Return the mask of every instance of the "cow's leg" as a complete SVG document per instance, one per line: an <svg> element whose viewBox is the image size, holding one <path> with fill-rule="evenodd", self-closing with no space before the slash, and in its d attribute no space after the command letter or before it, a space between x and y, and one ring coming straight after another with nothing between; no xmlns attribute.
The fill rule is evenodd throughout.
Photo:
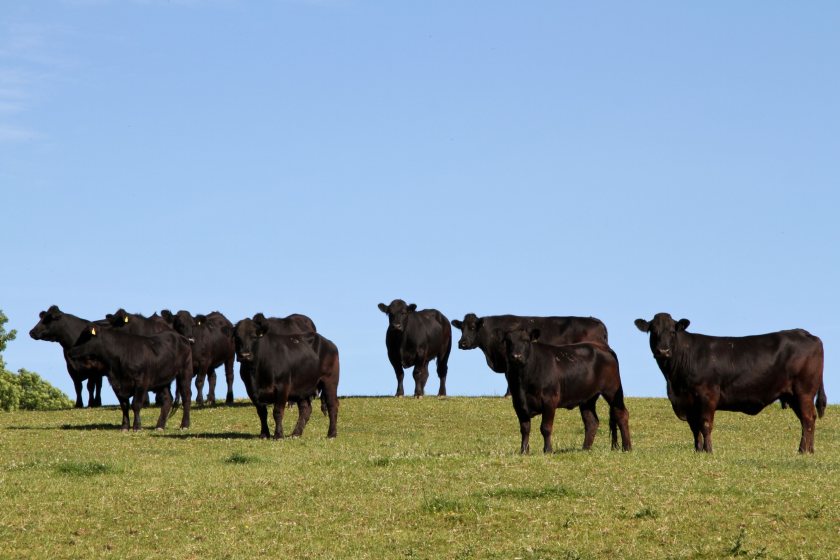
<svg viewBox="0 0 840 560"><path fill-rule="evenodd" d="M713 429L715 409L706 407L701 414L701 420L700 429L704 439L703 450L708 453L713 453L711 433Z"/></svg>
<svg viewBox="0 0 840 560"><path fill-rule="evenodd" d="M283 428L283 418L287 402L285 399L279 399L274 403L273 414L275 425L274 439L281 439L284 437Z"/></svg>
<svg viewBox="0 0 840 560"><path fill-rule="evenodd" d="M404 396L404 385L403 385L405 373L401 361L401 357L398 351L394 353L389 351L388 357L396 376L397 382L397 389L395 395L396 397L400 397Z"/></svg>
<svg viewBox="0 0 840 560"><path fill-rule="evenodd" d="M584 425L585 435L582 450L590 450L595 438L599 425L599 421L596 409L597 396L593 399L591 399L579 407L582 420Z"/></svg>
<svg viewBox="0 0 840 560"><path fill-rule="evenodd" d="M122 414L121 430L125 432L129 431L129 417L130 399L117 396L118 398Z"/></svg>
<svg viewBox="0 0 840 560"><path fill-rule="evenodd" d="M611 449L615 450L618 449L617 434L617 429L621 431L622 447L622 451L630 451L632 447L629 428L629 413L625 406L623 398L623 389L621 387L613 394L603 394L610 407L609 411L610 415Z"/></svg>
<svg viewBox="0 0 840 560"><path fill-rule="evenodd" d="M321 389L322 411L326 411L329 417L329 425L327 438L335 438L337 434L337 418L339 403L337 396L337 383L333 383L322 386Z"/></svg>
<svg viewBox="0 0 840 560"><path fill-rule="evenodd" d="M217 380L217 376L215 370L211 368L207 370L208 384L208 396L207 400L210 405L215 405L215 389Z"/></svg>
<svg viewBox="0 0 840 560"><path fill-rule="evenodd" d="M172 407L172 397L168 386L157 393L161 402L161 412L156 427L157 430L162 430L164 429L170 412Z"/></svg>
<svg viewBox="0 0 840 560"><path fill-rule="evenodd" d="M234 358L232 355L224 364L225 373L227 388L226 401L225 399L226 404L233 404L234 400L233 388L234 378L234 373L233 368Z"/></svg>
<svg viewBox="0 0 840 560"><path fill-rule="evenodd" d="M268 415L267 406L262 404L255 403L261 426L260 437L262 439L267 439L270 435L267 419Z"/></svg>
<svg viewBox="0 0 840 560"><path fill-rule="evenodd" d="M190 416L192 396L191 391L191 379L190 372L188 371L182 373L178 380L178 386L180 389L183 406L182 420L180 428L182 429L186 429L190 427Z"/></svg>
<svg viewBox="0 0 840 560"><path fill-rule="evenodd" d="M71 373L72 380L74 384L74 388L76 393L76 401L74 407L77 408L83 408L84 404L82 398L82 391L83 389L82 380L77 378L76 376Z"/></svg>
<svg viewBox="0 0 840 560"><path fill-rule="evenodd" d="M305 427L310 417L312 410L311 399L303 399L298 402L298 409L299 415L297 423L291 435L293 437L298 437L302 435Z"/></svg>
<svg viewBox="0 0 840 560"><path fill-rule="evenodd" d="M94 407L102 407L101 397L101 393L103 381L103 376L99 375L96 376L95 387Z"/></svg>
<svg viewBox="0 0 840 560"><path fill-rule="evenodd" d="M448 361L451 349L451 338L449 342L445 347L444 351L439 354L436 359L436 371L440 381L438 396L446 396L446 379L448 371Z"/></svg>
<svg viewBox="0 0 840 560"><path fill-rule="evenodd" d="M814 453L814 433L816 414L815 406L812 398L807 398L797 395L797 398L791 401L791 405L801 424L802 434L799 449L799 453Z"/></svg>
<svg viewBox="0 0 840 560"><path fill-rule="evenodd" d="M86 386L88 393L88 407L90 408L95 406L95 389L96 383L94 375L90 375L87 381Z"/></svg>
<svg viewBox="0 0 840 560"><path fill-rule="evenodd" d="M147 395L147 391L143 390L141 387L135 390L132 404L133 418L134 416L133 426L133 430L138 432L141 428L141 423L140 414L143 404L143 399L144 395Z"/></svg>
<svg viewBox="0 0 840 560"><path fill-rule="evenodd" d="M196 397L195 401L198 406L203 406L204 402L204 397L203 392L206 376L206 368L201 364L197 364L196 369L197 373L195 379Z"/></svg>
<svg viewBox="0 0 840 560"><path fill-rule="evenodd" d="M687 414L687 421L693 434L695 451L699 452L703 450L703 437L701 427L702 422L698 414L692 413Z"/></svg>
<svg viewBox="0 0 840 560"><path fill-rule="evenodd" d="M527 454L530 452L529 439L530 434L531 420L527 413L520 411L516 411L520 426L521 441L520 454Z"/></svg>
<svg viewBox="0 0 840 560"><path fill-rule="evenodd" d="M548 406L543 409L540 430L544 440L544 444L543 453L552 453L553 449L551 439L553 429L553 425L556 408L553 406Z"/></svg>
<svg viewBox="0 0 840 560"><path fill-rule="evenodd" d="M415 366L413 372L413 376L415 383L415 391L414 396L418 398L423 397L425 393L424 389L429 376L428 367L428 363L422 363Z"/></svg>

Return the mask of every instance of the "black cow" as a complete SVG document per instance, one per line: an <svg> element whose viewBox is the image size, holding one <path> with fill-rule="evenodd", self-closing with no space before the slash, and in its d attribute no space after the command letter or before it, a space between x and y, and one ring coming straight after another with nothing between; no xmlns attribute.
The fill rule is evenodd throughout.
<svg viewBox="0 0 840 560"><path fill-rule="evenodd" d="M649 344L657 363L667 382L667 394L677 417L688 422L693 433L696 451L712 452L711 434L716 410L733 411L754 415L777 399L791 406L801 423L802 431L799 453L813 453L815 416L823 416L827 401L823 383L823 346L820 339L801 329L790 330L744 337L716 337L686 332L690 322L686 319L674 320L668 313L659 313L649 322L639 318L635 322L638 329L650 334Z"/></svg>
<svg viewBox="0 0 840 560"><path fill-rule="evenodd" d="M451 324L463 332L458 344L460 349L465 350L480 348L484 354L489 367L496 373L505 373L508 368L504 338L504 334L522 329L526 330L539 329L541 333L541 342L547 344L562 345L588 341L608 345L608 335L606 327L602 321L592 317L574 317L552 316L544 317L504 315L479 317L472 313L467 313L463 321L453 320ZM510 394L509 387L505 396Z"/></svg>
<svg viewBox="0 0 840 560"><path fill-rule="evenodd" d="M76 395L75 407L79 408L83 407L82 394L82 381L87 380L87 387L89 395L88 407L101 407L101 396L102 378L108 371L103 363L90 363L85 367L81 367L69 358L68 351L79 337L89 321L61 311L55 304L46 311L41 311L39 315L40 320L30 331L29 335L36 340L43 340L57 342L62 346L68 372L73 382ZM94 323L105 328L105 321Z"/></svg>
<svg viewBox="0 0 840 560"><path fill-rule="evenodd" d="M596 403L599 396L603 396L610 406L611 448L618 449L617 428L621 430L622 448L625 452L632 449L628 422L629 414L625 407L617 357L608 346L594 343L581 343L557 346L536 342L542 337L538 328L497 334L503 338L508 367L505 374L511 391L512 402L520 424L521 438L521 454L529 453L530 418L542 414L540 430L544 438L544 453L552 452L551 439L555 410L560 407L569 409L579 406L585 430L583 449L590 450L598 427Z"/></svg>
<svg viewBox="0 0 840 560"><path fill-rule="evenodd" d="M167 322L164 318L155 314L150 317L146 317L141 314L131 313L126 312L122 307L113 314L107 314L105 320L114 328L123 329L128 333L142 335L150 335L173 330L172 325Z"/></svg>
<svg viewBox="0 0 840 560"><path fill-rule="evenodd" d="M396 394L397 398L404 395L403 381L404 377L404 368L413 367L413 377L415 381L414 397L422 397L429 374L428 365L431 360L436 359L436 368L440 383L438 396L446 396L446 379L448 368L447 364L451 349L451 328L447 319L440 311L433 309L417 311L416 304L408 304L400 299L395 299L388 305L381 303L377 307L388 316L389 324L386 334L386 345L388 357L396 375L398 384Z"/></svg>
<svg viewBox="0 0 840 560"><path fill-rule="evenodd" d="M192 342L192 354L196 391L196 404L204 405L203 389L205 380L209 378L208 401L211 405L215 404L216 367L224 364L227 387L226 404L233 404L233 365L235 357L235 349L233 337L233 325L224 315L217 311L193 317L188 311L181 310L174 314L164 309L160 315L169 323L170 317L173 328Z"/></svg>
<svg viewBox="0 0 840 560"><path fill-rule="evenodd" d="M252 320L259 325L262 330L274 334L297 334L317 332L316 327L312 319L305 315L301 314L292 314L284 318L278 318L274 317L266 318L263 313L258 313L253 316Z"/></svg>
<svg viewBox="0 0 840 560"><path fill-rule="evenodd" d="M188 428L190 424L190 412L192 364L190 345L186 338L171 330L148 336L127 333L117 329L98 328L93 323L88 323L79 338L68 353L71 359L78 363L93 361L104 363L108 368L108 379L119 401L123 416L121 426L124 431L129 429L129 402L134 412L133 430L141 429L140 412L146 394L150 391L156 392L161 398L161 412L157 425L157 429L163 429L173 404L169 387L173 380L177 380L179 391L183 398L184 407L181 428Z"/></svg>
<svg viewBox="0 0 840 560"><path fill-rule="evenodd" d="M240 363L240 375L250 398L256 408L261 424L260 438L270 437L267 419L267 404L274 404L275 440L283 437L283 416L287 403L297 403L299 413L298 421L292 433L292 437L302 435L311 413L311 400L319 391L322 403L321 411L329 416L328 438L336 437L338 408L337 389L339 378L339 355L335 344L317 333L293 334L279 334L268 332L252 319L242 319L234 327L237 359Z"/></svg>

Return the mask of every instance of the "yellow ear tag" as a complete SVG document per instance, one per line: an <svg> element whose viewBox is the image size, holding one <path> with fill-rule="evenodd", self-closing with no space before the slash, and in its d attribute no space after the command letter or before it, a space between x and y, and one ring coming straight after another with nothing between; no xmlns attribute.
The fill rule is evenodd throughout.
<svg viewBox="0 0 840 560"><path fill-rule="evenodd" d="M124 318L124 323L128 323L129 322L129 318L130 317L126 316Z"/></svg>
<svg viewBox="0 0 840 560"><path fill-rule="evenodd" d="M197 324L198 325L200 326L202 324L201 321L198 321Z"/></svg>
<svg viewBox="0 0 840 560"><path fill-rule="evenodd" d="M96 331L94 327L92 327L91 330L91 335L95 336L96 335Z"/></svg>

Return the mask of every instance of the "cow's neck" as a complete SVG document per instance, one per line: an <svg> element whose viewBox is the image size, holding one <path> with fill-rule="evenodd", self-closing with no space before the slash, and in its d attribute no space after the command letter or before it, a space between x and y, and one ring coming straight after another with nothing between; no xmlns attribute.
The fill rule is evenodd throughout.
<svg viewBox="0 0 840 560"><path fill-rule="evenodd" d="M684 371L690 366L689 359L690 354L687 350L688 344L686 337L690 337L690 334L681 331L676 333L676 338L671 357L667 358L655 358L664 376L669 380L679 371Z"/></svg>
<svg viewBox="0 0 840 560"><path fill-rule="evenodd" d="M480 329L478 339L478 346L483 352L490 367L498 373L504 373L507 369L507 360L504 349L500 350L499 345L489 334L485 329Z"/></svg>
<svg viewBox="0 0 840 560"><path fill-rule="evenodd" d="M71 348L79 338L86 326L86 321L72 315L65 314L64 317L66 324L59 334L58 339L59 344L65 349Z"/></svg>

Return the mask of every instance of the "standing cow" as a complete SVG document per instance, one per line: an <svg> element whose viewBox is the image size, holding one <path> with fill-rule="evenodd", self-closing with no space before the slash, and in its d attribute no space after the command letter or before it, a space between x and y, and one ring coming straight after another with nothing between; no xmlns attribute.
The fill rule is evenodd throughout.
<svg viewBox="0 0 840 560"><path fill-rule="evenodd" d="M497 333L503 338L508 365L506 376L511 392L513 406L519 420L522 439L520 453L529 453L530 418L542 414L540 431L544 438L544 453L552 452L551 436L556 408L570 409L579 405L585 431L583 450L590 449L597 431L596 403L600 395L609 403L611 443L612 449L617 449L617 427L621 433L623 451L631 451L631 441L628 422L629 414L625 406L617 356L608 346L594 343L581 343L559 346L540 343L541 335L539 329Z"/></svg>
<svg viewBox="0 0 840 560"><path fill-rule="evenodd" d="M36 340L45 340L59 343L62 347L68 373L73 381L76 395L75 408L83 408L82 391L82 381L87 380L87 387L89 395L88 406L93 407L101 406L101 396L102 378L107 372L106 366L100 362L89 362L83 367L71 360L68 353L87 325L88 321L61 311L58 306L52 305L48 310L39 312L39 321L29 332L30 337ZM99 320L96 325L107 328L107 323Z"/></svg>
<svg viewBox="0 0 840 560"><path fill-rule="evenodd" d="M179 333L186 337L192 343L192 357L196 391L196 404L204 405L203 391L205 380L209 380L208 395L207 400L211 405L215 405L216 368L224 364L227 387L226 404L233 404L233 365L235 357L235 348L233 336L233 325L224 315L217 311L193 317L188 311L181 310L174 314L167 310L161 310L161 316Z"/></svg>
<svg viewBox="0 0 840 560"><path fill-rule="evenodd" d="M667 313L657 313L651 321L636 319L635 324L639 330L649 334L650 348L667 383L667 394L677 417L688 422L694 436L696 451L712 452L712 433L715 410L734 411L755 415L768 405L778 399L790 406L800 420L802 431L799 453L813 453L815 416L823 416L827 401L823 383L823 346L820 339L801 329L790 330L744 337L718 337L686 332L690 323L686 318L676 321Z"/></svg>
<svg viewBox="0 0 840 560"><path fill-rule="evenodd" d="M68 353L73 362L82 364L92 361L104 363L108 369L108 379L119 401L122 412L122 430L129 430L129 405L134 411L133 430L141 429L140 413L145 395L150 391L156 392L162 399L160 416L157 425L157 429L164 429L172 404L171 394L169 388L173 380L177 380L179 391L183 397L184 406L181 428L190 427L190 384L192 369L190 344L185 337L171 330L148 336L127 333L119 329L100 328L89 322L80 336Z"/></svg>
<svg viewBox="0 0 840 560"><path fill-rule="evenodd" d="M249 396L257 410L261 425L260 438L270 437L267 419L267 405L274 404L275 440L284 437L282 422L287 403L297 403L299 413L298 421L291 435L301 436L311 414L311 399L320 392L322 412L329 417L328 439L336 437L338 407L337 388L339 380L339 357L337 347L331 341L316 333L294 334L278 334L267 331L252 319L242 319L234 328L237 359L240 363L240 375Z"/></svg>
<svg viewBox="0 0 840 560"><path fill-rule="evenodd" d="M472 313L467 313L463 321L453 320L451 324L463 332L457 346L463 350L478 348L483 352L488 366L495 372L504 374L509 370L504 341L504 335L513 331L539 329L541 333L541 342L547 344L562 345L588 341L608 345L608 336L606 327L601 320L591 317L574 317L552 316L543 317L503 315L479 317ZM510 386L505 395L510 395Z"/></svg>
<svg viewBox="0 0 840 560"><path fill-rule="evenodd" d="M428 365L431 360L436 359L436 368L440 383L438 396L446 396L445 384L448 368L447 364L451 349L451 328L447 318L439 310L431 309L416 311L416 304L408 304L400 299L395 299L388 305L381 303L377 307L388 316L389 324L386 334L386 343L388 358L394 370L398 381L396 397L404 396L403 380L404 376L403 368L414 367L412 375L415 381L414 397L422 397L429 374Z"/></svg>

